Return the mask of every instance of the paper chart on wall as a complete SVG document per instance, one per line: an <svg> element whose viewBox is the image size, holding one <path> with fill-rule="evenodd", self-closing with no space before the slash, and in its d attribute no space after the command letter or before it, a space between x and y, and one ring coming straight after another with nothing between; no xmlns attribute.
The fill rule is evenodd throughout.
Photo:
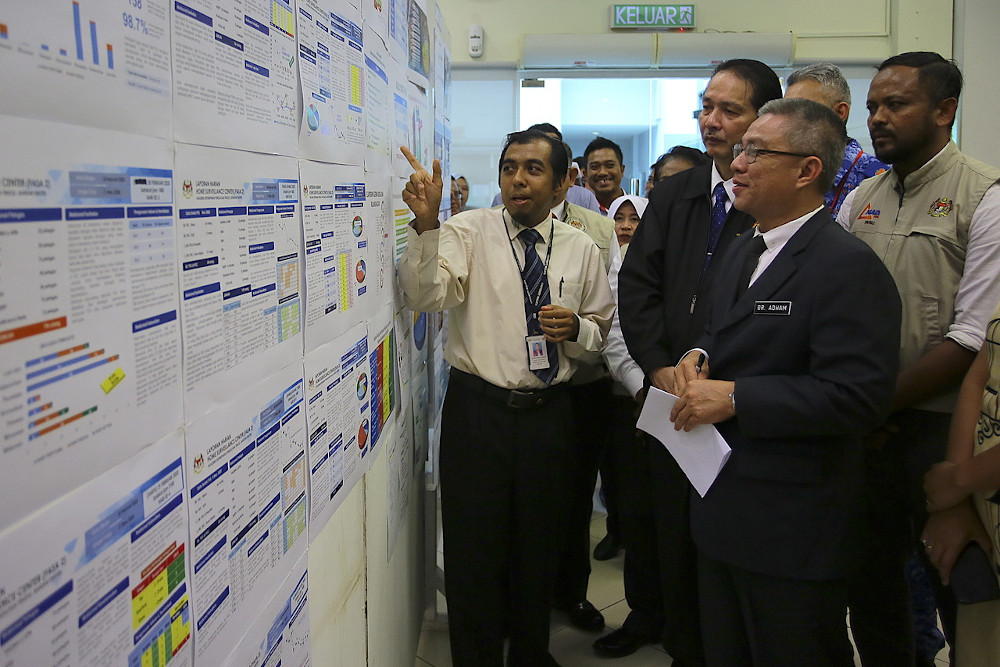
<svg viewBox="0 0 1000 667"><path fill-rule="evenodd" d="M171 4L174 86L173 102L176 140L199 144L285 154L295 145L298 110L294 8L291 0L276 0L254 3L235 0L178 0Z"/></svg>
<svg viewBox="0 0 1000 667"><path fill-rule="evenodd" d="M8 138L0 146L0 336L0 410L5 422L0 458L0 482L6 493L0 508L0 528L96 476L182 425L179 374L181 353L172 192L172 148L164 140L40 121L1 117Z"/></svg>
<svg viewBox="0 0 1000 667"><path fill-rule="evenodd" d="M189 508L192 551L192 580L196 657L199 664L218 664L226 657L262 605L274 595L288 571L306 550L307 534L308 483L302 363L293 363L186 427L185 470L189 485Z"/></svg>
<svg viewBox="0 0 1000 667"><path fill-rule="evenodd" d="M427 170L431 170L433 154L433 141L434 135L432 110L429 105L428 97L424 89L409 81L407 85L407 103L409 118L409 135L411 143L409 147L412 153ZM406 178L412 173L412 169L406 174Z"/></svg>
<svg viewBox="0 0 1000 667"><path fill-rule="evenodd" d="M451 35L448 29L439 4L435 4L434 47L434 87L435 105L437 113L446 118L451 118L451 64L450 49Z"/></svg>
<svg viewBox="0 0 1000 667"><path fill-rule="evenodd" d="M366 325L361 324L316 350L305 354L306 413L308 437L308 463L310 486L310 541L320 532L363 475L362 454L368 447L371 433L370 410L371 379L368 356L369 346Z"/></svg>
<svg viewBox="0 0 1000 667"><path fill-rule="evenodd" d="M407 7L407 74L409 79L426 90L429 85L429 79L432 75L431 52L431 35L426 8L425 4L414 0L409 0Z"/></svg>
<svg viewBox="0 0 1000 667"><path fill-rule="evenodd" d="M389 442L386 458L387 474L386 490L387 496L387 561L391 561L398 538L408 510L410 486L413 475L413 424L409 407L400 411L400 418Z"/></svg>
<svg viewBox="0 0 1000 667"><path fill-rule="evenodd" d="M79 666L111 664L135 666L156 664L191 665L191 622L188 533L182 464L182 435L178 430L4 533L0 542L0 657L9 665L58 665Z"/></svg>
<svg viewBox="0 0 1000 667"><path fill-rule="evenodd" d="M389 209L391 196L390 189L391 178L384 175L366 174L366 201L369 267L368 278L370 296L369 313L393 303L394 295L395 266L394 259L394 231Z"/></svg>
<svg viewBox="0 0 1000 667"><path fill-rule="evenodd" d="M361 5L363 21L366 29L370 29L375 32L387 46L389 39L388 25L389 13L389 0L362 0Z"/></svg>
<svg viewBox="0 0 1000 667"><path fill-rule="evenodd" d="M394 327L396 339L397 369L401 389L400 404L406 407L409 402L409 386L411 379L413 366L411 357L412 333L410 325L412 321L412 311L402 306L394 316Z"/></svg>
<svg viewBox="0 0 1000 667"><path fill-rule="evenodd" d="M450 160L450 145L451 141L450 128L446 119L435 110L433 133L433 142L434 146L433 155L440 162L443 174L453 174L459 176L453 172ZM442 198L440 212L450 218L451 193L450 187Z"/></svg>
<svg viewBox="0 0 1000 667"><path fill-rule="evenodd" d="M302 187L302 223L305 248L305 348L307 352L325 344L364 320L367 313L370 278L368 249L371 221L375 216L366 210L366 193L364 172L361 167L331 165L300 161L300 176Z"/></svg>
<svg viewBox="0 0 1000 667"><path fill-rule="evenodd" d="M306 667L311 664L309 628L307 554L303 554L295 564L277 592L251 624L246 634L223 664L227 667L264 667L280 665L291 667Z"/></svg>
<svg viewBox="0 0 1000 667"><path fill-rule="evenodd" d="M407 81L405 65L393 60L389 64L389 78L394 122L393 129L393 140L391 154L392 172L395 177L409 178L413 170L408 161L398 148L403 145L412 150L414 149L410 117L409 88L411 84Z"/></svg>
<svg viewBox="0 0 1000 667"><path fill-rule="evenodd" d="M362 457L366 459L369 467L377 457L383 443L383 436L391 429L398 404L398 388L393 313L389 305L374 314L368 324L369 338L371 348L369 352L370 388L370 409L371 429L370 446L362 450Z"/></svg>
<svg viewBox="0 0 1000 667"><path fill-rule="evenodd" d="M413 219L413 214L402 199L402 193L406 180L402 178L393 178L391 206L393 217L393 225L395 232L395 241L394 254L395 262L398 263L406 249L408 242L407 228ZM402 295L399 291L397 303L402 303Z"/></svg>
<svg viewBox="0 0 1000 667"><path fill-rule="evenodd" d="M387 43L391 55L394 60L405 66L408 56L408 41L409 31L408 10L409 0L383 0L387 5L387 30L388 38Z"/></svg>
<svg viewBox="0 0 1000 667"><path fill-rule="evenodd" d="M212 148L178 145L176 161L175 199L178 203L182 327L184 342L185 415L189 421L215 405L225 403L257 378L266 377L300 357L302 349L300 279L301 236L298 203L298 171L295 159Z"/></svg>
<svg viewBox="0 0 1000 667"><path fill-rule="evenodd" d="M298 0L299 77L301 82L302 102L299 137L299 149L302 157L341 164L362 165L364 160L366 111L367 106L361 10L345 0Z"/></svg>
<svg viewBox="0 0 1000 667"><path fill-rule="evenodd" d="M428 420L428 408L429 396L427 372L427 367L425 365L418 368L414 365L414 373L411 379L410 388L411 402L410 406L413 422L414 444L414 459L413 464L416 472L423 471L425 461L427 461L429 445L428 430L431 425ZM433 464L430 472L436 471Z"/></svg>
<svg viewBox="0 0 1000 667"><path fill-rule="evenodd" d="M120 0L114 3L97 0L37 0L5 3L0 21L0 80L4 81L0 104L0 113L51 120L166 138L172 138L170 97L171 87L169 4L167 0Z"/></svg>
<svg viewBox="0 0 1000 667"><path fill-rule="evenodd" d="M364 164L366 172L383 174L389 170L391 158L394 118L391 102L391 92L388 72L390 57L382 38L369 29L366 24L364 47L365 75L367 99L366 148Z"/></svg>

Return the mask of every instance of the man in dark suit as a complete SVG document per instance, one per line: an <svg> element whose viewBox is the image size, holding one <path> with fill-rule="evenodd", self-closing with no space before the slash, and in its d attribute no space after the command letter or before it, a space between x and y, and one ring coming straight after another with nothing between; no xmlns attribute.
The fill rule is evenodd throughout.
<svg viewBox="0 0 1000 667"><path fill-rule="evenodd" d="M672 381L674 364L703 331L710 289L721 262L711 260L752 227L753 217L732 207L732 151L765 102L783 96L778 76L766 65L756 60L734 59L720 63L703 94L699 123L702 139L712 164L699 166L657 183L621 268L619 290L621 327L630 355L646 374L647 383L666 390ZM597 654L614 658L629 654L646 643L659 640L678 666L699 667L704 661L698 624L694 550L688 525L688 498L690 486L674 460L659 443L647 438L645 452L635 452L635 461L621 464L624 494L621 500L622 531L626 549L624 572L626 599L632 611L621 628L594 642Z"/></svg>
<svg viewBox="0 0 1000 667"><path fill-rule="evenodd" d="M854 665L845 620L847 605L846 577L858 553L863 475L862 435L886 416L892 396L897 366L901 306L893 280L876 255L833 222L822 202L847 143L843 124L830 109L809 100L782 99L767 103L734 152L734 206L757 218L758 228L733 245L714 286L706 333L675 369L674 388L680 397L669 417L678 429L714 423L732 449L731 457L704 498L691 496L691 530L697 549L701 624L708 665L745 665Z"/></svg>

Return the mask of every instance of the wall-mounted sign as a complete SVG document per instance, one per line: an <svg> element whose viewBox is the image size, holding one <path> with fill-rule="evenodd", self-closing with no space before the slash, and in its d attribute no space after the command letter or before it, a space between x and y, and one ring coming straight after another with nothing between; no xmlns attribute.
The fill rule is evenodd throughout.
<svg viewBox="0 0 1000 667"><path fill-rule="evenodd" d="M616 4L611 7L610 29L643 29L647 30L664 29L690 29L695 27L694 13L694 5L670 5Z"/></svg>

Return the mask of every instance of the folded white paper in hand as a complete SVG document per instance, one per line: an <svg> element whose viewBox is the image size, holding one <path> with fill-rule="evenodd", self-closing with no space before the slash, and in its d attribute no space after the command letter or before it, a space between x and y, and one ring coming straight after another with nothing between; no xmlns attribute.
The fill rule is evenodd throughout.
<svg viewBox="0 0 1000 667"><path fill-rule="evenodd" d="M678 397L650 386L636 426L656 438L671 454L699 494L704 497L729 458L731 449L714 425L699 425L687 432L674 430L674 425L668 417Z"/></svg>

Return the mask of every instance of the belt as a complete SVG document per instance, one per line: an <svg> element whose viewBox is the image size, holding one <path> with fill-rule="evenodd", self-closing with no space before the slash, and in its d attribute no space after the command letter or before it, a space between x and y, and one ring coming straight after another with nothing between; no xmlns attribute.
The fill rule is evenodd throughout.
<svg viewBox="0 0 1000 667"><path fill-rule="evenodd" d="M515 409L539 408L566 394L567 385L563 383L546 388L533 390L505 389L492 384L477 376L452 368L450 375L451 381L487 400Z"/></svg>

